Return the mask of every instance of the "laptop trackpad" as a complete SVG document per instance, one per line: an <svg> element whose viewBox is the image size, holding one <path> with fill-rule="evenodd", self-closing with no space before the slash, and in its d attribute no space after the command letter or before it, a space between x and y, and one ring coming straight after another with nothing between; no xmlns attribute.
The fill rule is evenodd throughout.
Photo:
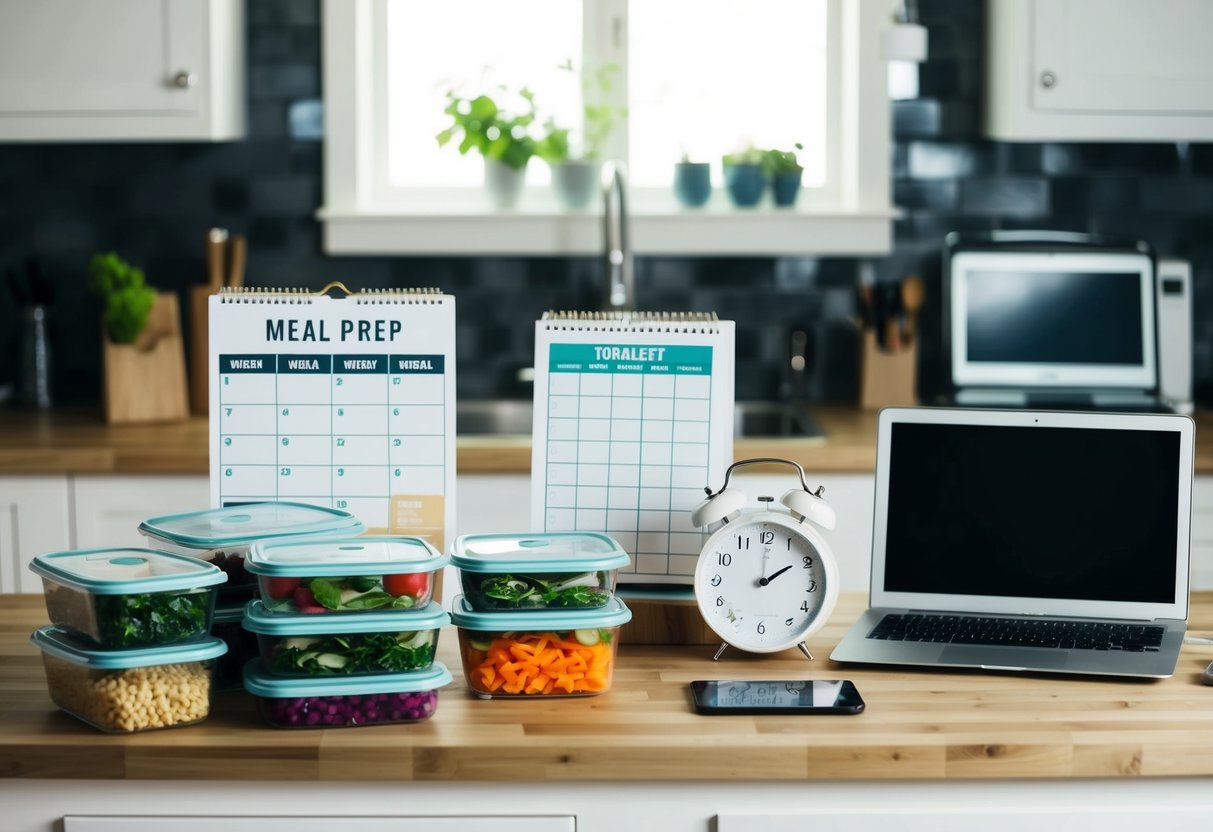
<svg viewBox="0 0 1213 832"><path fill-rule="evenodd" d="M994 668L1030 668L1051 669L1064 667L1068 662L1068 652L1061 650L988 646L949 645L942 651L938 661L945 664L956 664Z"/></svg>

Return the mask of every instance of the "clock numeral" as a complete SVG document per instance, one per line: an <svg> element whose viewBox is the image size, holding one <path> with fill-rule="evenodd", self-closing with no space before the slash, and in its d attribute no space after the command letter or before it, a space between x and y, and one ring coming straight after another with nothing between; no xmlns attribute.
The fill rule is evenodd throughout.
<svg viewBox="0 0 1213 832"><path fill-rule="evenodd" d="M804 556L802 559L804 569L808 569L812 567L813 559L809 556Z"/></svg>
<svg viewBox="0 0 1213 832"><path fill-rule="evenodd" d="M816 592L817 588L817 582L811 579L809 587L806 590L806 592L811 593Z"/></svg>
<svg viewBox="0 0 1213 832"><path fill-rule="evenodd" d="M774 532L770 531L765 531L760 533L760 543L763 545L769 545L773 543L774 539Z"/></svg>
<svg viewBox="0 0 1213 832"><path fill-rule="evenodd" d="M715 587L719 586L722 580L721 576L719 574L715 574L711 579L711 586Z"/></svg>
<svg viewBox="0 0 1213 832"><path fill-rule="evenodd" d="M764 623L760 621L757 626L756 630L758 634L764 634L766 631Z"/></svg>
<svg viewBox="0 0 1213 832"><path fill-rule="evenodd" d="M788 627L792 626L794 619L792 618L789 618L785 619L785 626L789 626Z"/></svg>
<svg viewBox="0 0 1213 832"><path fill-rule="evenodd" d="M799 609L804 612L809 612L810 608L806 599L801 605Z"/></svg>
<svg viewBox="0 0 1213 832"><path fill-rule="evenodd" d="M718 564L726 567L731 565L732 559L731 554L727 553L718 553Z"/></svg>
<svg viewBox="0 0 1213 832"><path fill-rule="evenodd" d="M721 608L724 604L724 600L722 596L717 596L716 601L716 606Z"/></svg>
<svg viewBox="0 0 1213 832"><path fill-rule="evenodd" d="M738 542L737 547L740 550L744 549L747 550L750 548L750 538L747 536L743 538L740 534L737 538Z"/></svg>
<svg viewBox="0 0 1213 832"><path fill-rule="evenodd" d="M790 536L789 536L786 541L786 547L787 551L790 551L791 545L792 540Z"/></svg>

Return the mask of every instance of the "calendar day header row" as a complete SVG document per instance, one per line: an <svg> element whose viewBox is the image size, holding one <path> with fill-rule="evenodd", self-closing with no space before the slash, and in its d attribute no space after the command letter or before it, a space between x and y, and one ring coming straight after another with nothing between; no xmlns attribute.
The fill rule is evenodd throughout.
<svg viewBox="0 0 1213 832"><path fill-rule="evenodd" d="M224 354L219 356L219 373L224 374L262 373L267 374L393 374L444 374L446 356L438 354L379 354L326 354L320 355L298 354Z"/></svg>
<svg viewBox="0 0 1213 832"><path fill-rule="evenodd" d="M549 354L549 372L666 374L671 375L710 375L712 368L712 346L589 344L552 344Z"/></svg>

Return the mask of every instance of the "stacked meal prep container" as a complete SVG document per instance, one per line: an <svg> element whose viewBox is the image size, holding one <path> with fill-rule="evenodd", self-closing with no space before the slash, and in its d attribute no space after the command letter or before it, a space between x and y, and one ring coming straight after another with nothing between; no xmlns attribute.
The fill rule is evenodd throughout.
<svg viewBox="0 0 1213 832"><path fill-rule="evenodd" d="M230 654L217 665L215 685L218 690L242 689L242 664L254 655L248 635L241 628L245 605L257 595L257 582L244 566L252 544L269 539L288 539L336 536L348 537L360 534L365 528L353 514L342 510L302 503L268 501L153 517L140 524L139 531L157 548L205 561L222 570L228 577L218 593L214 619L214 633L226 642Z"/></svg>
<svg viewBox="0 0 1213 832"><path fill-rule="evenodd" d="M621 627L632 618L629 609L615 594L616 572L630 563L630 557L608 535L585 532L520 535L467 535L455 540L451 561L459 570L462 595L454 599L451 618L458 628L461 657L467 684L474 695L481 698L540 696L588 696L610 689Z"/></svg>
<svg viewBox="0 0 1213 832"><path fill-rule="evenodd" d="M433 598L436 573L444 567L448 559L420 538L403 536L366 536L362 537L263 541L252 546L245 567L257 578L261 599L247 604L242 625L257 636L260 656L244 666L243 687L255 696L263 720L277 727L325 727L417 722L431 717L437 706L437 690L452 680L446 666L434 660L440 628L451 619Z"/></svg>
<svg viewBox="0 0 1213 832"><path fill-rule="evenodd" d="M96 549L43 554L35 557L29 568L42 577L47 612L52 624L34 631L30 641L41 650L50 697L58 707L100 730L115 734L198 723L210 714L213 662L228 651L224 642L210 635L216 596L226 577L217 567L188 557L148 549Z"/></svg>

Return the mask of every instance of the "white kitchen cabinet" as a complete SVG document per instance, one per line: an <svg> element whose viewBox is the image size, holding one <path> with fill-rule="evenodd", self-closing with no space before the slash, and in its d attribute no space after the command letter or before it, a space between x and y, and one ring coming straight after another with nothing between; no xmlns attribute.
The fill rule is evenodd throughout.
<svg viewBox="0 0 1213 832"><path fill-rule="evenodd" d="M1153 141L1208 140L1213 137L1213 50L1209 50L1208 33L1213 30L1213 4L1198 0L987 0L985 127L990 137L1012 141Z"/></svg>
<svg viewBox="0 0 1213 832"><path fill-rule="evenodd" d="M77 0L0 0L0 140L30 141L159 140L216 140L240 138L244 132L244 33L242 0L109 0L103 3L82 3Z"/></svg>
<svg viewBox="0 0 1213 832"><path fill-rule="evenodd" d="M49 551L59 551L71 548L71 513L68 483L65 475L0 477L0 593L42 592L41 579L28 570L28 565L34 556Z"/></svg>
<svg viewBox="0 0 1213 832"><path fill-rule="evenodd" d="M149 545L148 539L137 532L139 524L150 517L166 514L205 509L209 507L209 479L201 475L77 475L72 477L71 487L75 521L74 545L78 548L125 546L141 547Z"/></svg>

